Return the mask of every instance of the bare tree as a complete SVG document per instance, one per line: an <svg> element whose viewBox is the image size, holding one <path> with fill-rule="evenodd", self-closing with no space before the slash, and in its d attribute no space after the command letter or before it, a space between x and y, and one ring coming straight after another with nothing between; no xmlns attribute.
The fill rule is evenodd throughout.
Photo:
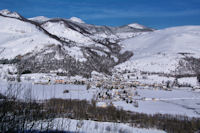
<svg viewBox="0 0 200 133"><path fill-rule="evenodd" d="M46 112L44 112L44 108L43 108L42 104L38 103L35 101L31 99L31 93L29 89L24 93L25 95L25 101L19 100L19 95L21 95L23 88L21 85L17 84L13 85L12 84L8 85L7 91L3 94L1 94L0 101L0 132L4 133L17 132L23 132L31 130L35 125L36 124L35 121L41 120L46 122L48 125L46 128L47 131L51 126L52 119L51 115Z"/></svg>
<svg viewBox="0 0 200 133"><path fill-rule="evenodd" d="M187 61L188 65L188 66L191 70L195 72L195 74L197 77L198 82L200 83L200 58L188 57L186 57L185 60Z"/></svg>

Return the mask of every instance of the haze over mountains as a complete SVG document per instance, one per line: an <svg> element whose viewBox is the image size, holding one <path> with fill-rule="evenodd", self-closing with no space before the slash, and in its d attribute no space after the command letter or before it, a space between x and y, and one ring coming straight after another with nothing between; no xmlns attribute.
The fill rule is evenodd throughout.
<svg viewBox="0 0 200 133"><path fill-rule="evenodd" d="M174 74L195 74L194 69L188 68L188 64L185 60L186 57L199 58L200 54L200 26L188 26L176 27L160 30L155 30L136 23L126 25L117 27L99 26L87 24L80 19L75 17L69 19L59 18L48 18L41 16L33 18L27 19L15 12L11 12L7 10L2 10L0 13L0 23L1 27L0 32L0 60L4 61L16 59L19 60L20 71L30 70L34 73L44 72L45 73L62 69L64 75L80 75L86 77L90 77L91 72L95 71L106 74L112 74L113 70L122 71L133 71L137 70L143 72L157 73ZM184 65L180 65L180 60Z"/></svg>

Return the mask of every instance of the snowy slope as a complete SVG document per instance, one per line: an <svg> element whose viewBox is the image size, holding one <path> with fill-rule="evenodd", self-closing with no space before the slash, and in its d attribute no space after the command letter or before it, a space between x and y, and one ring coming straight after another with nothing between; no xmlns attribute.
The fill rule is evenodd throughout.
<svg viewBox="0 0 200 133"><path fill-rule="evenodd" d="M43 27L48 31L53 34L66 39L71 40L75 42L85 44L89 44L87 43L91 44L91 42L94 42L91 39L85 36L79 32L76 31L68 27L66 27L63 21L59 21L61 22L48 22L42 25L42 27Z"/></svg>
<svg viewBox="0 0 200 133"><path fill-rule="evenodd" d="M74 17L70 19L54 18L48 18L41 16L33 18L27 19L16 13L4 10L0 12L0 24L2 27L0 30L0 60L3 61L2 59L12 59L19 55L26 61L31 61L28 63L39 64L38 68L42 69L44 73L46 69L45 65L46 66L53 66L49 69L57 69L57 66L55 65L56 61L60 61L64 59L64 58L69 59L67 64L71 64L70 61L73 60L74 62L78 61L78 63L85 62L81 64L75 64L75 66L70 66L71 73L75 73L72 71L77 71L77 68L83 68L88 69L87 71L88 75L93 69L100 72L110 73L111 69L117 64L125 61L129 59L133 54L128 50L121 51L121 47L118 42L125 39L149 32L152 32L153 30L149 28L143 26L138 28L139 24L130 26L127 25L118 27L100 26L93 25L87 24L78 18ZM42 72L38 69L33 72ZM28 68L33 70L29 64Z"/></svg>
<svg viewBox="0 0 200 133"><path fill-rule="evenodd" d="M176 71L180 60L184 57L183 52L191 56L200 57L200 26L189 26L175 27L162 30L152 31L154 30L136 23L118 27L97 26L84 23L81 19L74 17L68 20L60 18L56 19L51 19L41 16L30 19L26 21L25 19L15 12L11 12L7 10L2 10L0 13L0 25L2 26L0 30L0 59L10 59L15 57L18 55L24 55L31 52L40 53L42 48L47 49L40 55L41 59L45 53L49 52L53 54L55 52L53 48L49 51L47 46L52 45L62 44L62 47L58 49L62 49L62 55L67 54L77 60L87 61L87 59L85 58L98 57L92 61L95 64L100 57L107 57L112 67L116 65L118 60L120 64L115 67L124 70L126 69L133 70L137 69L143 71L169 73ZM135 54L133 55L129 53L126 51L131 51ZM56 56L61 55L58 50ZM114 57L116 62L112 62ZM130 56L132 56L130 60Z"/></svg>
<svg viewBox="0 0 200 133"><path fill-rule="evenodd" d="M51 127L49 128L52 130L62 130L71 132L90 133L165 133L165 131L154 129L137 128L125 123L121 123L105 122L100 122L88 120L78 120L63 118L55 118L52 123L53 123ZM47 128L48 124L47 122L43 122L41 125L41 121L38 121L38 123L34 124L33 129L37 129L39 130L42 128Z"/></svg>
<svg viewBox="0 0 200 133"><path fill-rule="evenodd" d="M155 72L162 72L169 73L176 70L179 60L184 57L181 53L185 53L190 56L199 57L200 57L200 26L183 26L181 27L177 27L169 28L152 32L151 33L147 33L137 37L125 40L126 41L121 42L124 50L129 50L133 51L134 55L130 60L116 67L123 69L128 69L133 70L134 68L142 71Z"/></svg>
<svg viewBox="0 0 200 133"><path fill-rule="evenodd" d="M59 44L59 42L53 39L46 35L38 29L37 30L36 26L26 22L24 22L14 18L9 18L0 16L0 25L2 26L0 30L0 38L1 36L0 43L0 58L6 58L10 59L13 58L18 55L22 55L32 51L34 50L38 50L44 47L45 46L52 44Z"/></svg>
<svg viewBox="0 0 200 133"><path fill-rule="evenodd" d="M129 39L123 42L125 48L131 50L140 52L153 53L159 52L164 53L178 53L182 52L198 54L200 55L199 50L200 52L200 49L198 49L200 46L200 40L199 42L200 36L200 26L184 26L180 27L175 27L162 30L160 30L147 34L140 36L136 38Z"/></svg>

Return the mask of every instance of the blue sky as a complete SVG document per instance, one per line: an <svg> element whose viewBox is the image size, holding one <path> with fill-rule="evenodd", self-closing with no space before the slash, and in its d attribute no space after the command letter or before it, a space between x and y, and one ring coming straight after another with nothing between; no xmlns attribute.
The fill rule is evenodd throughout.
<svg viewBox="0 0 200 133"><path fill-rule="evenodd" d="M119 26L124 25L135 22L151 27L159 29L168 27L186 25L200 25L200 0L0 0L0 9L8 9L12 11L16 11L25 17L44 16L51 17L58 17L69 18L75 16L80 18L87 23L100 25Z"/></svg>

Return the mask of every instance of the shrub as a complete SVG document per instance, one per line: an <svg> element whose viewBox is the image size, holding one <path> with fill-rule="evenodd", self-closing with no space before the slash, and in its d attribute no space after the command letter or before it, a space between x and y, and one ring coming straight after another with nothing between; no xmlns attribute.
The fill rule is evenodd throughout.
<svg viewBox="0 0 200 133"><path fill-rule="evenodd" d="M64 90L63 93L69 93L69 90Z"/></svg>
<svg viewBox="0 0 200 133"><path fill-rule="evenodd" d="M33 73L29 70L25 70L21 73L24 74L28 74Z"/></svg>

